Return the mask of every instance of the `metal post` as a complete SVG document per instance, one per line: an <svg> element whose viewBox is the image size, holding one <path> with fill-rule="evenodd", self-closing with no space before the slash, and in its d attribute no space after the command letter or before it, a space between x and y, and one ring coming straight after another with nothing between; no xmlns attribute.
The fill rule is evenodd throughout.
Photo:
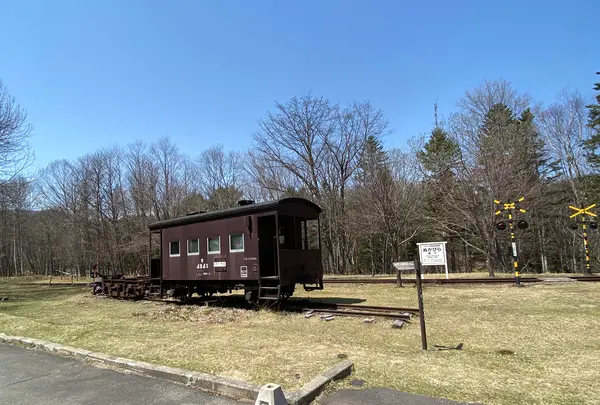
<svg viewBox="0 0 600 405"><path fill-rule="evenodd" d="M510 233L512 253L514 271L515 273L515 281L517 287L521 286L520 279L518 264L517 247L514 229L513 216L514 218L514 210L517 210L522 213L526 213L526 210L518 207L518 203L522 202L524 200L524 196L514 202L502 203L498 200L494 200L495 203L503 206L495 212L495 215L500 215L503 210L508 212L508 218ZM519 228L526 229L529 225L524 221L520 221L524 224L519 223ZM506 228L502 227L497 229L503 230ZM500 225L503 223L499 223L496 225Z"/></svg>
<svg viewBox="0 0 600 405"><path fill-rule="evenodd" d="M595 203L587 207L583 208L576 207L572 205L568 207L576 212L569 217L574 218L582 214L582 220L583 236L585 256L585 262L586 264L585 273L591 274L591 270L590 255L588 237L588 225L586 221L586 215L589 215L591 217L597 217L597 214L589 211L597 205ZM595 230L596 224L591 220L590 224ZM575 224L574 231L577 227Z"/></svg>
<svg viewBox="0 0 600 405"><path fill-rule="evenodd" d="M585 258L586 274L590 274L590 262L589 245L588 240L587 225L586 221L585 216L582 216L583 239L584 245Z"/></svg>
<svg viewBox="0 0 600 405"><path fill-rule="evenodd" d="M508 215L511 241L513 264L515 274L515 278L516 286L520 286L520 277L519 273L518 264L517 247L515 237L513 221L513 211L511 208Z"/></svg>
<svg viewBox="0 0 600 405"><path fill-rule="evenodd" d="M419 311L420 325L422 345L422 350L427 350L427 343L425 322L423 304L422 282L421 279L421 264L418 255L414 259L415 266L416 284L418 296L418 307Z"/></svg>

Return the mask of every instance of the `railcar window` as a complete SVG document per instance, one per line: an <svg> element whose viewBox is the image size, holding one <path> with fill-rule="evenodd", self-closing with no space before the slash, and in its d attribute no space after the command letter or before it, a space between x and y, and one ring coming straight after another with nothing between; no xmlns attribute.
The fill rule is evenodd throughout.
<svg viewBox="0 0 600 405"><path fill-rule="evenodd" d="M199 253L199 239L192 239L188 240L188 255L198 255Z"/></svg>
<svg viewBox="0 0 600 405"><path fill-rule="evenodd" d="M231 235L230 236L230 252L243 252L244 250L244 235L242 234L233 234Z"/></svg>
<svg viewBox="0 0 600 405"><path fill-rule="evenodd" d="M301 220L292 216L280 215L279 218L279 241L281 249L301 249L301 229L300 224Z"/></svg>
<svg viewBox="0 0 600 405"><path fill-rule="evenodd" d="M216 237L208 238L208 243L207 241L208 249L208 253L211 254L216 254L220 253L220 235Z"/></svg>
<svg viewBox="0 0 600 405"><path fill-rule="evenodd" d="M319 249L319 241L318 220L308 220L306 223L306 235L308 242L308 249Z"/></svg>
<svg viewBox="0 0 600 405"><path fill-rule="evenodd" d="M180 256L180 246L179 241L171 241L170 244L170 256L174 257L179 256Z"/></svg>

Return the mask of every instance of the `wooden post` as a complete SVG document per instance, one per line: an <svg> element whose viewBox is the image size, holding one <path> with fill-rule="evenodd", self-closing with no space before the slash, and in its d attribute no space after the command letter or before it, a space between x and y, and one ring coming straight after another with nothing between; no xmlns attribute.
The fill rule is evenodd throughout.
<svg viewBox="0 0 600 405"><path fill-rule="evenodd" d="M401 271L399 270L397 270L397 287L403 287L402 284L401 275Z"/></svg>
<svg viewBox="0 0 600 405"><path fill-rule="evenodd" d="M421 265L420 260L418 255L416 255L414 260L415 266L416 284L418 296L418 307L419 311L420 325L422 345L422 350L427 350L427 343L425 322L423 304L422 282L421 277Z"/></svg>

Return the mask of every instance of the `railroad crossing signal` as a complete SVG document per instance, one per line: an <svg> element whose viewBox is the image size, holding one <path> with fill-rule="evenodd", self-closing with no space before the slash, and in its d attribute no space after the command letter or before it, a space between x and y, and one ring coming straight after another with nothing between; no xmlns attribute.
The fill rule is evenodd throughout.
<svg viewBox="0 0 600 405"><path fill-rule="evenodd" d="M518 269L518 256L513 223L514 211L517 211L521 213L526 213L525 209L518 206L520 202L525 201L523 196L516 201L503 203L498 200L494 200L494 202L501 207L495 212L495 215L500 215L504 211L508 212L508 221L510 232L512 250L513 264L515 275L515 281L517 286L520 286L520 277ZM519 220L517 223L517 227L522 230L527 229L529 225L527 221L523 220ZM506 222L501 221L496 224L496 228L501 231L506 230Z"/></svg>
<svg viewBox="0 0 600 405"><path fill-rule="evenodd" d="M585 208L579 208L574 206L570 206L568 207L577 212L573 214L569 218L573 218L579 215L584 214L594 217L598 216L594 213L588 211L596 206L596 204L593 204Z"/></svg>
<svg viewBox="0 0 600 405"><path fill-rule="evenodd" d="M521 212L525 214L526 210L521 208L517 208L517 204L523 201L525 197L521 197L517 202L513 202L503 203L502 202L498 200L494 200L495 203L502 206L502 207L494 213L498 216L502 211L519 209L518 210Z"/></svg>
<svg viewBox="0 0 600 405"><path fill-rule="evenodd" d="M587 229L586 216L597 217L597 214L589 211L597 205L595 203L585 208L581 208L573 206L568 207L576 212L569 217L574 218L581 215L581 220L583 232L583 238L585 254L586 270L587 273L591 273L590 256L589 251L588 234ZM590 221L589 226L592 229L597 229L597 222L593 221ZM578 228L577 224L573 224L571 228L575 230Z"/></svg>

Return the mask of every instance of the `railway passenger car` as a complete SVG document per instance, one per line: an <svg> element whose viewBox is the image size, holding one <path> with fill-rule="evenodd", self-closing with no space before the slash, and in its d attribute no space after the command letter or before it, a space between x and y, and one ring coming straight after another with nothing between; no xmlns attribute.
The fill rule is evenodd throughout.
<svg viewBox="0 0 600 405"><path fill-rule="evenodd" d="M137 284L118 278L110 278L103 280L103 292L112 296L144 295L156 290L161 296L166 293L185 301L195 293L201 296L244 289L247 301L286 299L294 293L296 285L302 284L306 290L323 289L323 274L319 217L321 210L319 206L305 198L291 197L262 203L246 200L240 201L237 207L218 211L198 212L149 224L151 252L153 235L158 235L159 245L159 257L152 259L150 277L141 278Z"/></svg>

